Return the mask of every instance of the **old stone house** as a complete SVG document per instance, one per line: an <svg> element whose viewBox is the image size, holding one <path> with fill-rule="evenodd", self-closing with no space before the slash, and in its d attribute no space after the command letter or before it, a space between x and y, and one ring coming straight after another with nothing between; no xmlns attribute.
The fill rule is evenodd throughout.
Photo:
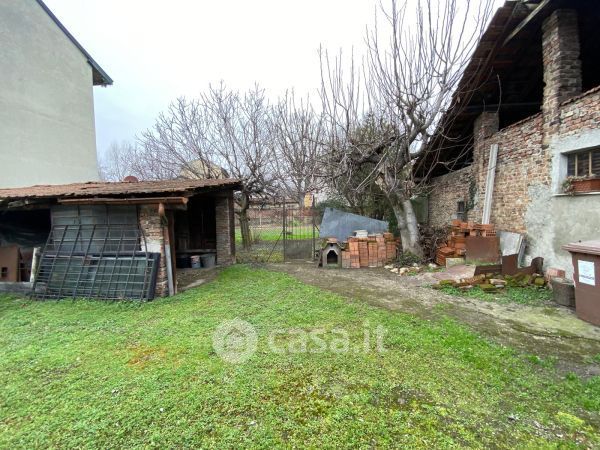
<svg viewBox="0 0 600 450"><path fill-rule="evenodd" d="M542 1L508 1L497 11L465 72L450 109L441 122L437 136L432 143L433 157L440 160L433 171L429 201L429 224L441 227L456 218L481 222L486 213L497 229L526 234L526 260L539 255L545 258L545 268L556 267L572 273L570 255L560 247L570 242L596 238L600 235L600 189L592 183L581 185L572 193L575 181L600 177L600 43L596 34L600 24L600 4L583 0L546 0ZM483 211L487 201L490 212Z"/></svg>
<svg viewBox="0 0 600 450"><path fill-rule="evenodd" d="M36 184L56 184L98 180L94 110L93 86L109 86L113 81L41 0L1 0L0 8L0 187L18 187Z"/></svg>
<svg viewBox="0 0 600 450"><path fill-rule="evenodd" d="M190 256L213 255L220 266L235 262L234 211L233 192L241 187L236 179L211 179L207 180L183 180L112 182L94 182L6 189L0 189L0 250L5 250L0 256L0 290L32 291L37 298L86 297L108 299L148 299L177 293L178 268L189 267ZM35 278L33 286L29 283L32 272ZM42 250L36 255L35 248Z"/></svg>

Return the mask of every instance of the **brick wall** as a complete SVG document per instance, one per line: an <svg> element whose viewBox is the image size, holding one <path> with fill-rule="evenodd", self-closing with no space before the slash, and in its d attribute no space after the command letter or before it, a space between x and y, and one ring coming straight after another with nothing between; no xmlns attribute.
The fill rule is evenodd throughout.
<svg viewBox="0 0 600 450"><path fill-rule="evenodd" d="M558 267L566 270L568 276L572 275L572 266L569 254L561 249L565 243L596 238L600 220L600 194L591 194L572 197L563 195L561 186L566 174L565 153L600 146L600 86L581 95L581 66L576 15L573 11L557 10L543 24L544 96L542 112L501 130L497 130L498 119L491 113L484 113L474 122L474 142L472 176L476 189L474 207L468 214L469 220L481 221L490 149L495 143L499 146L492 203L491 220L498 229L525 233L527 241L527 257L540 256L545 257L545 267ZM460 174L450 174L432 180L434 190L430 198L430 223L436 225L448 219L447 211L435 211L439 209L456 210L456 196L462 189L451 180L460 180ZM465 181L464 192L468 189Z"/></svg>
<svg viewBox="0 0 600 450"><path fill-rule="evenodd" d="M435 178L432 182L429 200L429 225L439 227L447 226L451 220L455 219L457 214L457 203L460 201L465 201L465 205L469 203L471 181L473 169L469 166L460 170Z"/></svg>
<svg viewBox="0 0 600 450"><path fill-rule="evenodd" d="M599 86L582 95L571 99L563 103L560 108L560 121L553 133L564 137L573 135L587 129L591 130L600 128L600 86Z"/></svg>
<svg viewBox="0 0 600 450"><path fill-rule="evenodd" d="M235 242L234 219L233 196L233 192L230 192L226 195L220 196L215 198L216 219L216 229L217 263L221 265L228 265L235 262Z"/></svg>
<svg viewBox="0 0 600 450"><path fill-rule="evenodd" d="M157 281L155 293L156 297L168 296L168 287L165 257L163 230L160 217L159 217L157 205L141 205L138 210L139 224L145 236L146 242L146 248L142 249L152 253L159 253L161 254L157 277Z"/></svg>
<svg viewBox="0 0 600 450"><path fill-rule="evenodd" d="M543 134L543 116L539 114L506 128L485 139L475 142L474 151L474 159L477 163L477 170L474 177L476 181L476 199L475 206L469 218L476 221L480 221L482 217L490 150L491 145L498 144L498 149L491 215L491 223L495 224L497 229L524 233L526 231L525 220L525 213L531 201L530 192L532 186L537 185L550 186L550 166L551 158L548 151L542 146Z"/></svg>
<svg viewBox="0 0 600 450"><path fill-rule="evenodd" d="M582 90L582 64L580 58L580 48L577 12L573 10L556 10L545 20L542 26L543 38L544 89L543 111L547 115L546 122L549 126L557 120L560 104L566 100L580 94Z"/></svg>
<svg viewBox="0 0 600 450"><path fill-rule="evenodd" d="M543 136L543 115L539 114L494 133L498 122L492 113L484 113L485 117L476 120L475 139L473 154L473 163L470 167L433 179L429 207L430 225L437 226L447 224L456 217L456 202L465 199L470 207L467 215L468 219L477 222L482 220L487 173L491 146L497 143L498 147L491 219L498 229L519 232L526 232L525 212L531 201L530 192L531 187L536 185L551 186L551 155L542 144Z"/></svg>

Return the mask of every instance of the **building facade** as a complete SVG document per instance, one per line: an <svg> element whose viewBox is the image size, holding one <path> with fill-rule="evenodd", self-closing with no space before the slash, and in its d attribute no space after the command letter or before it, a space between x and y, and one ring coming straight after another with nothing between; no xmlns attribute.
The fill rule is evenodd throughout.
<svg viewBox="0 0 600 450"><path fill-rule="evenodd" d="M461 214L461 206L468 220L482 222L486 189L492 188L490 221L498 229L526 234L526 259L540 256L545 259L545 268L557 267L572 275L571 255L562 249L562 245L583 240L597 239L600 235L600 189L591 186L574 193L572 185L579 180L600 178L600 104L599 71L593 53L599 50L588 31L599 25L598 14L589 14L587 2L572 1L568 7L559 1L538 3L525 12L516 26L509 26L488 41L511 49L510 53L530 59L529 80L525 71L521 77L519 56L511 60L492 55L497 76L508 92L519 87L522 98L509 99L505 97L496 105L473 114L474 104L462 109L463 126L470 127L469 154L460 169L432 178L429 205L429 224L435 226L444 226ZM517 2L507 2L505 7L514 18ZM496 177L491 187L487 181L490 167ZM505 70L499 69L501 60L507 66ZM496 148L496 160L491 159ZM534 113L528 115L522 108Z"/></svg>
<svg viewBox="0 0 600 450"><path fill-rule="evenodd" d="M0 9L0 187L18 187L39 184L56 184L98 180L94 115L93 86L111 84L112 80L107 75L64 27L41 0L1 0Z"/></svg>

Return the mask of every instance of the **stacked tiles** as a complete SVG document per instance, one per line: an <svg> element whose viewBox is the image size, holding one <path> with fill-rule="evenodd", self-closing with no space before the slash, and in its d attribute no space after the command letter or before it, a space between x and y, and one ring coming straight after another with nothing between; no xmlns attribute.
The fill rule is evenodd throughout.
<svg viewBox="0 0 600 450"><path fill-rule="evenodd" d="M361 268L365 267L369 267L369 257L368 238L359 238L358 247L359 245L359 256L360 266Z"/></svg>
<svg viewBox="0 0 600 450"><path fill-rule="evenodd" d="M350 254L350 268L356 269L360 268L359 242L358 238L352 237L348 239L348 246Z"/></svg>
<svg viewBox="0 0 600 450"><path fill-rule="evenodd" d="M492 224L479 224L472 222L463 222L459 220L453 220L451 224L450 234L446 242L441 244L436 253L436 263L445 267L447 258L460 258L466 256L466 236L478 236L489 237L496 236L495 226Z"/></svg>
<svg viewBox="0 0 600 450"><path fill-rule="evenodd" d="M341 244L342 250L342 268L354 268L369 267L373 268L378 267L382 267L386 264L395 261L397 256L397 242L392 233L370 235L366 237L349 237L347 241Z"/></svg>

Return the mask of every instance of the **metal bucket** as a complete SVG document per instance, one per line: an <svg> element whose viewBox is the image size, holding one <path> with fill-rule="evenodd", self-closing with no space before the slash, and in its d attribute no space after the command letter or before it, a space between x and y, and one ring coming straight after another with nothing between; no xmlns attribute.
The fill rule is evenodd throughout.
<svg viewBox="0 0 600 450"><path fill-rule="evenodd" d="M206 268L210 268L215 266L216 262L216 259L214 254L205 254L200 256L201 261L202 263L202 267Z"/></svg>
<svg viewBox="0 0 600 450"><path fill-rule="evenodd" d="M201 256L199 255L192 255L194 256L190 256L191 268L198 269L202 267L201 260Z"/></svg>

